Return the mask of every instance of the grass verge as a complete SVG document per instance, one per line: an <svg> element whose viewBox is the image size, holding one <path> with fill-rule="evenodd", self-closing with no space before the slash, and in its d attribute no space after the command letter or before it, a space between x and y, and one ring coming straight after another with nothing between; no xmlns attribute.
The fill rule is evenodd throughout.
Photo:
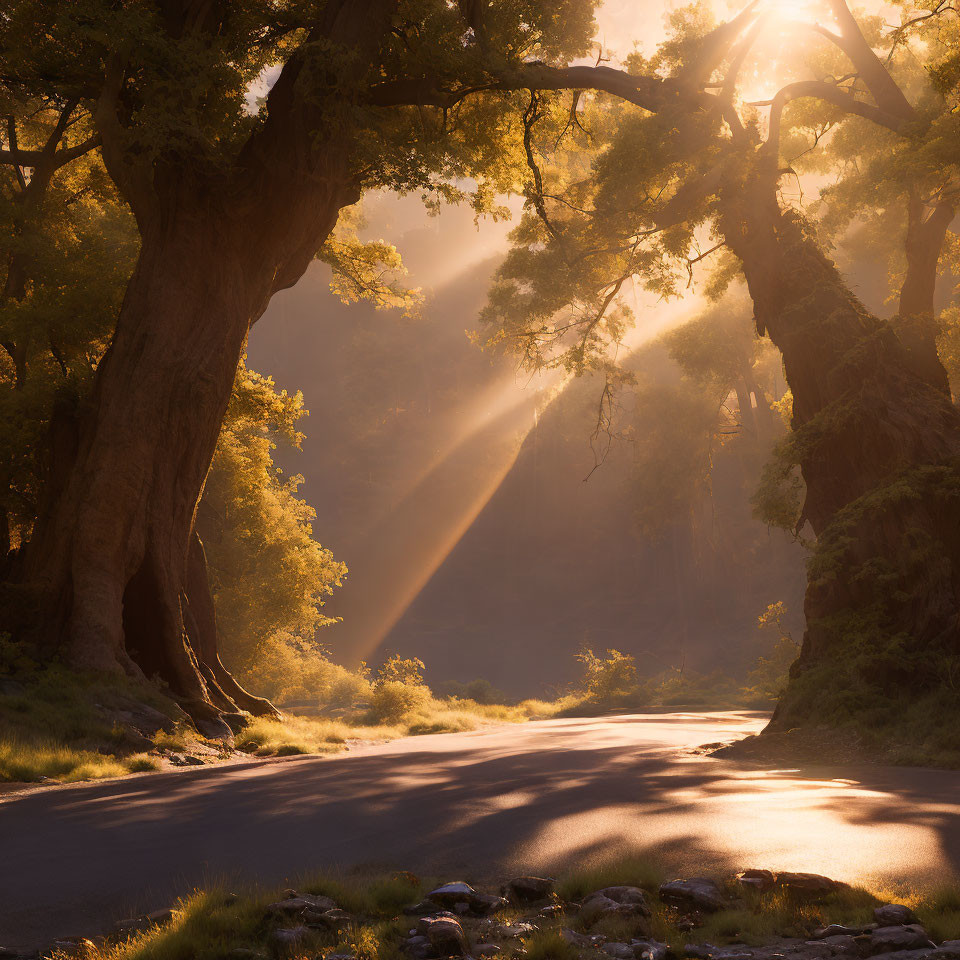
<svg viewBox="0 0 960 960"><path fill-rule="evenodd" d="M533 700L514 706L480 704L470 700L435 697L426 686L412 687L400 684L376 691L370 704L331 718L285 715L281 721L253 718L230 745L201 737L175 703L147 684L78 675L55 666L14 680L5 679L0 686L0 782L72 782L154 771L180 763L180 755L188 754L192 762L213 762L243 754L262 757L333 753L346 749L352 741L380 742L413 735L467 731L488 723L519 722L554 715L557 705Z"/></svg>
<svg viewBox="0 0 960 960"><path fill-rule="evenodd" d="M688 943L764 945L785 937L808 938L816 929L834 923L864 927L872 919L874 907L891 899L888 891L845 886L813 902L776 890L761 894L742 890L733 878L719 883L736 905L716 913L692 915L681 913L659 900L658 887L667 874L658 861L638 856L565 874L556 885L555 914L545 917L532 908L509 905L492 920L462 918L470 940L498 943L502 957L530 960L606 959L606 954L577 933L609 942L627 942L632 938L651 938L678 949ZM201 891L175 905L170 922L123 939L85 945L85 960L213 960L288 956L325 958L333 954L349 954L357 960L398 960L405 955L402 942L417 921L401 911L420 900L435 884L409 874L327 873L304 879L298 891L332 898L349 916L338 928L303 930L305 940L288 952L278 946L275 930L298 923L268 910L270 904L287 896L279 890L254 890L238 896L221 889ZM911 907L936 942L960 938L960 888L901 891L896 901ZM610 917L588 924L578 915L575 902L602 887L624 884L643 888L653 917ZM496 934L499 925L529 920L537 928L520 939Z"/></svg>

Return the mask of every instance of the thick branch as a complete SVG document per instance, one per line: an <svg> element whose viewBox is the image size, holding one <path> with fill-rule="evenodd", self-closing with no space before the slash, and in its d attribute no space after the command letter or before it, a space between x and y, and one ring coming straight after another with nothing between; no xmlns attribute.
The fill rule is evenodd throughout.
<svg viewBox="0 0 960 960"><path fill-rule="evenodd" d="M940 200L929 215L924 218L924 204L917 191L913 190L909 199L908 224L905 246L907 261L907 272L901 289L898 314L902 317L934 315L934 300L938 263L948 227L956 215L955 203L950 199Z"/></svg>
<svg viewBox="0 0 960 960"><path fill-rule="evenodd" d="M554 90L578 89L605 92L653 112L684 99L705 110L715 107L719 101L714 95L689 91L675 79L632 75L620 70L603 66L553 67L536 61L473 86L450 86L444 77L409 78L377 84L370 89L366 99L373 106L398 106L407 105L452 106L470 94L482 91Z"/></svg>
<svg viewBox="0 0 960 960"><path fill-rule="evenodd" d="M760 0L753 0L733 19L718 26L700 40L696 54L690 63L682 68L677 75L682 79L700 85L706 82L714 71L726 57L737 38L750 21L755 19L754 9Z"/></svg>
<svg viewBox="0 0 960 960"><path fill-rule="evenodd" d="M25 163L22 152L18 149L18 143L16 121L13 116L8 116L8 138L10 146L9 151L1 151L10 157L10 161L14 166L16 177L21 190L26 190L26 183L23 171L23 167Z"/></svg>
<svg viewBox="0 0 960 960"><path fill-rule="evenodd" d="M74 146L56 151L53 156L53 169L56 170L102 145L100 134L94 134ZM44 160L44 152L36 150L0 150L0 164L11 165L18 167L34 167Z"/></svg>
<svg viewBox="0 0 960 960"><path fill-rule="evenodd" d="M107 66L103 87L94 110L94 117L102 142L102 154L105 165L111 177L123 193L141 227L148 212L155 208L155 200L150 173L146 169L139 167L126 156L124 131L118 115L120 97L123 86L125 69L123 61L118 57L114 57Z"/></svg>
<svg viewBox="0 0 960 960"><path fill-rule="evenodd" d="M839 35L820 27L819 31L842 49L856 67L880 109L905 121L911 122L917 119L916 112L900 88L890 75L882 62L865 39L857 21L844 0L830 0L830 5L840 29Z"/></svg>
<svg viewBox="0 0 960 960"><path fill-rule="evenodd" d="M771 108L767 144L772 156L778 156L781 124L783 110L788 103L794 100L808 97L822 100L835 106L844 112L862 117L899 134L903 133L908 121L871 104L858 100L850 94L831 84L821 81L799 81L788 85L780 90L769 104Z"/></svg>

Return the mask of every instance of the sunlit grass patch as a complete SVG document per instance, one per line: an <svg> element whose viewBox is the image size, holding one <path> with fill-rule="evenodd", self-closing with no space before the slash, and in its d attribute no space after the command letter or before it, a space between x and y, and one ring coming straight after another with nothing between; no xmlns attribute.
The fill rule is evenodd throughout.
<svg viewBox="0 0 960 960"><path fill-rule="evenodd" d="M960 885L937 885L924 891L915 891L900 900L914 910L920 922L938 943L945 940L960 939Z"/></svg>
<svg viewBox="0 0 960 960"><path fill-rule="evenodd" d="M179 903L170 922L135 935L115 946L102 948L94 960L213 960L226 956L233 950L240 948L255 948L264 943L272 925L264 910L271 898L262 894L234 899L219 888L195 894Z"/></svg>
<svg viewBox="0 0 960 960"><path fill-rule="evenodd" d="M578 900L597 890L610 886L621 885L637 886L649 893L655 893L659 886L666 878L662 866L649 857L638 855L630 855L620 858L605 860L568 873L559 881L556 892L562 900Z"/></svg>
<svg viewBox="0 0 960 960"><path fill-rule="evenodd" d="M525 960L579 960L580 950L564 938L559 929L538 930L522 941L525 952Z"/></svg>
<svg viewBox="0 0 960 960"><path fill-rule="evenodd" d="M242 731L236 735L235 744L238 749L259 756L276 756L317 753L334 753L344 750L347 738L378 739L389 739L392 732L382 728L376 728L376 737L369 728L354 728L342 720L309 718L286 715L281 721L264 718L253 718Z"/></svg>
<svg viewBox="0 0 960 960"><path fill-rule="evenodd" d="M327 896L333 899L347 912L382 919L394 918L403 907L422 899L424 892L422 880L410 873L402 872L388 875L363 873L350 875L326 872L306 878L302 885L304 891L311 894ZM404 921L404 928L409 927L409 921Z"/></svg>
<svg viewBox="0 0 960 960"><path fill-rule="evenodd" d="M781 889L760 893L749 889L743 890L731 881L726 889L730 896L739 898L743 905L706 915L701 926L683 936L684 943L692 940L722 943L742 942L751 945L760 945L775 937L807 937L818 928L834 923L849 925L864 925L873 919L873 910L881 901L876 895L859 886L842 887L823 897L812 900L797 896Z"/></svg>
<svg viewBox="0 0 960 960"><path fill-rule="evenodd" d="M236 736L236 748L256 756L277 756L314 753L332 753L343 749L351 741L386 741L405 736L472 731L484 724L503 722L526 722L538 707L477 704L473 701L434 697L427 687L391 682L378 687L368 708L339 718L318 718L288 715L279 720L255 718Z"/></svg>
<svg viewBox="0 0 960 960"><path fill-rule="evenodd" d="M633 856L565 874L556 885L561 897L578 900L606 886L631 885L645 889L652 917L607 917L585 930L575 910L553 918L533 921L541 927L520 941L512 940L500 944L503 956L522 955L514 951L522 944L524 960L574 960L585 957L606 960L600 948L570 943L561 931L567 926L617 943L648 936L671 945L679 955L685 943L768 945L780 937L807 938L815 929L833 922L857 926L870 922L875 905L892 900L913 907L938 942L954 935L952 926L960 912L960 888L940 887L893 896L880 895L860 887L843 887L816 901L803 900L780 889L762 893L741 887L731 876L719 882L734 905L729 909L702 916L693 930L677 928L678 913L660 901L657 890L665 874L653 857ZM310 957L320 960L333 953L348 953L360 960L400 960L406 955L402 944L417 920L402 913L406 906L418 902L440 881L403 872L390 874L362 870L326 871L300 879L295 888L302 893L330 897L351 919L339 929L313 929L302 944L289 952L272 937L276 929L296 927L301 921L268 911L268 905L286 896L279 890L254 890L237 897L220 888L197 893L175 905L172 921L131 937L122 943L101 945L89 960L222 960L226 957ZM462 918L468 937L477 942L500 939L483 920ZM496 913L496 921L504 924L529 915L529 908L513 906Z"/></svg>
<svg viewBox="0 0 960 960"><path fill-rule="evenodd" d="M131 936L120 943L101 945L89 960L222 960L237 951L273 956L287 955L270 939L274 929L296 925L291 920L269 913L267 906L284 896L279 890L250 892L238 897L219 887L197 893L180 901L174 909L172 921ZM301 887L305 891L331 896L357 919L340 931L312 930L303 943L292 952L297 956L321 957L331 953L352 953L359 960L399 960L401 940L409 926L409 920L397 916L399 909L421 895L419 883L407 874L390 877L325 878Z"/></svg>
<svg viewBox="0 0 960 960"><path fill-rule="evenodd" d="M125 759L123 763L126 770L132 773L157 771L160 767L159 761L155 758L143 753L131 756Z"/></svg>
<svg viewBox="0 0 960 960"><path fill-rule="evenodd" d="M64 782L120 776L127 772L126 768L113 757L48 741L14 738L0 740L0 780L19 782L33 782L45 779L56 779Z"/></svg>
<svg viewBox="0 0 960 960"><path fill-rule="evenodd" d="M150 735L161 732L151 727L146 736L117 721L117 716L139 712L144 723L156 717L156 726L172 725L177 709L172 703L147 685L121 679L80 675L55 666L25 673L21 679L7 685L0 695L0 780L34 782L47 778L65 782L121 776L133 770L147 770L145 752L152 744Z"/></svg>
<svg viewBox="0 0 960 960"><path fill-rule="evenodd" d="M189 749L190 735L184 724L178 724L173 730L169 731L160 730L153 736L153 742L157 748L164 749L175 752L184 752Z"/></svg>

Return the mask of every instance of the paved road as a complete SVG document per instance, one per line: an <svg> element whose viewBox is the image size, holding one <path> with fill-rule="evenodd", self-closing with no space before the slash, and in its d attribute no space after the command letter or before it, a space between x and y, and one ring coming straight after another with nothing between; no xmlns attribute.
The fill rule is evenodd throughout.
<svg viewBox="0 0 960 960"><path fill-rule="evenodd" d="M801 772L754 769L696 756L690 747L755 731L763 722L756 715L730 713L624 716L500 726L468 734L427 736L364 748L334 759L308 758L231 768L180 771L11 796L0 804L0 945L28 947L56 935L97 934L114 920L138 910L158 909L199 884L218 880L280 882L321 867L377 866L493 880L515 871L551 871L609 855L653 847L678 870L703 871L752 866L815 871L850 880L945 879L960 872L960 773L876 767Z"/></svg>

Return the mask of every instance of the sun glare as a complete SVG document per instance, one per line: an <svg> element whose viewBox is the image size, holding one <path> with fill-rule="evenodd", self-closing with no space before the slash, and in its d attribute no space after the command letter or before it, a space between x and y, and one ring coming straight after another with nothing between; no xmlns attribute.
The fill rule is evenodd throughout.
<svg viewBox="0 0 960 960"><path fill-rule="evenodd" d="M778 19L806 23L818 23L825 19L827 10L824 3L820 0L768 0L764 5L764 10Z"/></svg>

